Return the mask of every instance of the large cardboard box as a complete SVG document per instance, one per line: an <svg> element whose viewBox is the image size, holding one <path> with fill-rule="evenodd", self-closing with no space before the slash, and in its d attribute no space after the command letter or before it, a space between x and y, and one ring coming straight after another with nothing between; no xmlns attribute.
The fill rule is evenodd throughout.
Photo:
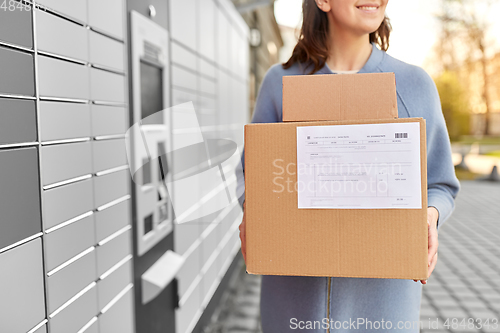
<svg viewBox="0 0 500 333"><path fill-rule="evenodd" d="M329 115L327 111L332 102L330 95L339 93L336 87L332 93L326 87L333 85L332 80L348 81L360 91L370 91L379 80L370 78L366 81L361 74L351 75L337 75L288 77L284 78L284 115L288 120L321 119L349 114L350 105L363 112L351 113L355 119L291 122L264 124L250 124L245 126L245 179L247 270L250 274L411 279L426 279L428 274L427 255L427 188L425 120L417 118L394 119L395 109L377 111L378 115L385 114L384 119L366 119L374 99L383 99L383 105L396 106L395 82L393 74L375 74L385 82L392 80L391 84L386 84L384 89L361 103L358 96L355 103L350 103L346 94L337 114ZM298 209L298 192L294 190L297 179L297 127L308 126L331 126L361 124L379 124L388 123L403 124L408 123L419 123L420 133L421 209ZM281 182L293 190L277 191L276 177L282 177ZM324 89L323 94L316 94L314 99L309 98L308 91L314 91ZM300 103L289 103L290 93ZM277 172L277 160L284 173Z"/></svg>

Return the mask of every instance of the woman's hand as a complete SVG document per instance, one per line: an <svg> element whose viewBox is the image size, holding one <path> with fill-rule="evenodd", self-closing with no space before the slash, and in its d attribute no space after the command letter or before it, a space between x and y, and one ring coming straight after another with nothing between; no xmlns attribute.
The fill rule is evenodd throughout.
<svg viewBox="0 0 500 333"><path fill-rule="evenodd" d="M242 254L244 258L244 259L246 263L246 245L245 218L245 202L243 202L243 216L242 221L239 227L240 232L241 248Z"/></svg>
<svg viewBox="0 0 500 333"><path fill-rule="evenodd" d="M438 257L437 253L438 245L438 239L437 224L439 213L436 208L432 207L428 207L427 213L428 233L428 276L430 277L433 271L436 266ZM423 284L427 284L427 280L421 280L420 282ZM417 280L414 281L417 282Z"/></svg>

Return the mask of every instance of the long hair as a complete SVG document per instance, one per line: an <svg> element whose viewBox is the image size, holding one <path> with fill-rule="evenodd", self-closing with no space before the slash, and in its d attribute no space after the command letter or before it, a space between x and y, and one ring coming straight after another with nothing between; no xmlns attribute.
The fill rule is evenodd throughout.
<svg viewBox="0 0 500 333"><path fill-rule="evenodd" d="M304 0L303 5L303 21L298 41L289 60L282 65L285 69L289 68L296 62L314 66L309 74L313 74L322 68L327 60L329 53L328 45L329 25L327 14L317 7L315 0ZM369 34L369 41L378 44L383 51L387 51L389 44L389 37L392 28L388 17L385 17L383 21L377 30Z"/></svg>

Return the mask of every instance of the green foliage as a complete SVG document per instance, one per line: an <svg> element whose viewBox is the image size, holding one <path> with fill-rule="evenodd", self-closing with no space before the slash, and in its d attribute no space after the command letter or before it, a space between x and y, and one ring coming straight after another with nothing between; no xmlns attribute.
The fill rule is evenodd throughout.
<svg viewBox="0 0 500 333"><path fill-rule="evenodd" d="M470 112L468 103L461 84L456 73L451 71L444 71L440 76L435 79L435 82L440 96L442 109L446 122L450 138L450 140L455 141L459 139L461 135L468 135L470 132Z"/></svg>

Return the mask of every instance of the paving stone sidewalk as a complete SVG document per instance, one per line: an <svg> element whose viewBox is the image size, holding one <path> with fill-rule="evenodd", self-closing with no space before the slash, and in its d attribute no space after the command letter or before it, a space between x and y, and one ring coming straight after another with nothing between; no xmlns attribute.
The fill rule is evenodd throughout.
<svg viewBox="0 0 500 333"><path fill-rule="evenodd" d="M438 266L423 290L421 313L422 333L459 332L500 332L500 184L477 181L463 181L462 189L456 202L456 209L452 217L440 229L440 241ZM212 322L206 329L204 333L260 333L259 299L260 285L260 277L246 274L242 262L234 276L230 287L226 292L219 308L214 315Z"/></svg>

